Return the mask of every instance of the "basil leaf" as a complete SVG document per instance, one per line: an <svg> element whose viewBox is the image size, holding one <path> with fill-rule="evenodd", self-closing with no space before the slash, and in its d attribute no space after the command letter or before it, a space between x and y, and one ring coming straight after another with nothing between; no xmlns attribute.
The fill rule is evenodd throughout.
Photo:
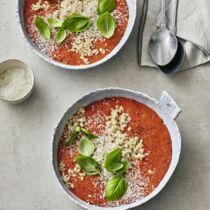
<svg viewBox="0 0 210 210"><path fill-rule="evenodd" d="M123 168L124 165L121 163L115 163L111 164L108 168L107 166L108 170L108 171L113 172L117 171Z"/></svg>
<svg viewBox="0 0 210 210"><path fill-rule="evenodd" d="M120 162L122 157L122 153L121 149L117 148L119 149L116 149L106 155L105 164L104 162L104 167L105 167L107 171L112 172L116 171L122 168L123 168L123 164L121 163Z"/></svg>
<svg viewBox="0 0 210 210"><path fill-rule="evenodd" d="M95 175L100 174L100 166L98 162L94 159L93 158L82 155L78 155L76 159L77 162L80 167L84 170L87 175L92 176L90 175Z"/></svg>
<svg viewBox="0 0 210 210"><path fill-rule="evenodd" d="M113 11L115 8L115 0L99 0L98 7L98 13L101 14L106 13L104 12L109 12L109 13L113 12Z"/></svg>
<svg viewBox="0 0 210 210"><path fill-rule="evenodd" d="M86 30L90 25L90 18L80 15L70 15L72 16L68 16L64 21L62 25L63 28L68 29L72 32L82 32Z"/></svg>
<svg viewBox="0 0 210 210"><path fill-rule="evenodd" d="M89 139L97 139L98 137L94 135L87 130L83 128L81 128L81 132L86 135Z"/></svg>
<svg viewBox="0 0 210 210"><path fill-rule="evenodd" d="M129 169L130 165L130 164L128 160L124 160L126 161L123 161L122 165L123 163L123 167L115 172L118 174L123 174Z"/></svg>
<svg viewBox="0 0 210 210"><path fill-rule="evenodd" d="M48 18L48 23L53 27L57 28L58 26L58 28L62 26L62 21L61 21L57 19L52 18Z"/></svg>
<svg viewBox="0 0 210 210"><path fill-rule="evenodd" d="M67 146L71 145L76 138L78 134L80 131L80 127L76 127L72 132L69 138L65 143L65 146Z"/></svg>
<svg viewBox="0 0 210 210"><path fill-rule="evenodd" d="M111 14L106 12L106 13L103 14L99 16L98 20L97 21L97 25L98 29L102 35L106 38L111 38L114 34L116 26L116 22L114 18L113 18Z"/></svg>
<svg viewBox="0 0 210 210"><path fill-rule="evenodd" d="M82 138L79 143L78 148L79 153L86 156L91 156L93 153L95 149L95 146L93 142L86 138Z"/></svg>
<svg viewBox="0 0 210 210"><path fill-rule="evenodd" d="M127 182L125 180L122 175L118 175L120 176L113 177L110 179L106 185L105 190L105 196L108 201L114 201L119 199L126 193L128 186Z"/></svg>
<svg viewBox="0 0 210 210"><path fill-rule="evenodd" d="M49 39L51 38L51 33L50 29L47 24L48 23L45 23L44 19L39 16L36 16L35 20L35 24L37 28L40 33L44 38Z"/></svg>
<svg viewBox="0 0 210 210"><path fill-rule="evenodd" d="M62 28L61 27L57 33L55 38L57 43L61 43L66 39L67 35L66 30Z"/></svg>

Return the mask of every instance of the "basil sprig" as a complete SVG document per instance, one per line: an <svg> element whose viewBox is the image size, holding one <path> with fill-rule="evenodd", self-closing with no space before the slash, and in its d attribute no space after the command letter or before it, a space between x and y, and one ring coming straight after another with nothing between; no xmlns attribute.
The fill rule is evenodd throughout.
<svg viewBox="0 0 210 210"><path fill-rule="evenodd" d="M99 16L98 20L97 21L97 25L98 29L102 35L106 38L111 38L114 34L116 27L116 22L115 20L110 13L106 12Z"/></svg>
<svg viewBox="0 0 210 210"><path fill-rule="evenodd" d="M80 128L79 126L77 127L72 131L70 136L68 140L66 141L65 145L67 146L71 145L76 138L79 133L81 132L86 135L89 139L94 139L98 138L98 137L91 133L87 130L83 128Z"/></svg>
<svg viewBox="0 0 210 210"><path fill-rule="evenodd" d="M121 175L113 177L108 181L108 183L106 184L105 191L105 196L108 201L114 201L119 199L126 193L128 186L128 185L123 176Z"/></svg>
<svg viewBox="0 0 210 210"><path fill-rule="evenodd" d="M88 157L83 155L78 155L76 159L77 162L80 167L84 170L86 174L90 176L95 175L101 174L100 173L100 166L98 162L94 159L92 157Z"/></svg>
<svg viewBox="0 0 210 210"><path fill-rule="evenodd" d="M55 37L55 41L58 43L61 43L66 39L67 35L67 30L71 31L72 32L82 32L86 30L87 30L91 23L90 18L80 15L75 14L70 16L69 16L62 22L61 20L52 18L48 18L47 20L48 22L51 27L57 28L57 32ZM48 25L44 20L44 19L39 16L36 16L35 20L35 24L40 33L44 38L49 39L51 38L51 31L49 26Z"/></svg>
<svg viewBox="0 0 210 210"><path fill-rule="evenodd" d="M106 155L105 164L104 162L104 167L105 167L107 171L112 172L114 172L123 168L123 164L121 163L120 162L122 157L122 153L121 149L116 149Z"/></svg>
<svg viewBox="0 0 210 210"><path fill-rule="evenodd" d="M62 21L58 19L50 18L48 18L48 24L49 22L50 26L57 28L63 27L62 26Z"/></svg>
<svg viewBox="0 0 210 210"><path fill-rule="evenodd" d="M58 30L55 37L55 41L60 44L61 43L65 40L67 36L67 32L62 26L62 21L58 19L50 18L48 18L48 22L50 25L51 26L55 28L58 28Z"/></svg>
<svg viewBox="0 0 210 210"><path fill-rule="evenodd" d="M83 128L81 128L81 132L85 135L90 139L96 139L99 138L95 135L91 133L87 130Z"/></svg>
<svg viewBox="0 0 210 210"><path fill-rule="evenodd" d="M79 143L78 148L79 153L86 156L91 156L93 153L95 149L95 147L94 143L90 140L86 138L82 138Z"/></svg>
<svg viewBox="0 0 210 210"><path fill-rule="evenodd" d="M130 164L128 160L126 160L122 162L123 166L123 167L115 172L119 175L126 173L129 168L130 168Z"/></svg>
<svg viewBox="0 0 210 210"><path fill-rule="evenodd" d="M48 24L44 21L44 19L39 16L36 16L35 20L35 24L37 28L40 33L44 38L49 39L51 38L51 31L49 27L48 28Z"/></svg>
<svg viewBox="0 0 210 210"><path fill-rule="evenodd" d="M80 131L80 127L76 127L71 133L70 137L69 138L65 143L65 146L67 146L71 145L76 138Z"/></svg>
<svg viewBox="0 0 210 210"><path fill-rule="evenodd" d="M74 14L69 16L62 22L61 20L52 18L48 18L48 22L51 27L58 28L58 30L55 37L55 41L58 43L62 43L66 38L67 37L67 33L66 29L72 32L82 32L88 29L91 23L91 22L90 18L82 15L76 14ZM99 17L97 21L97 26L100 33L106 38L111 38L114 34L116 27L116 22L114 18L110 13L115 9L115 0L99 0L98 3L98 11ZM35 19L35 24L38 29L40 33L44 38L49 39L51 38L51 31L47 23L39 16L38 15Z"/></svg>
<svg viewBox="0 0 210 210"><path fill-rule="evenodd" d="M113 12L113 11L115 8L115 0L99 0L98 3L98 12L100 15L106 12L110 12L109 13Z"/></svg>
<svg viewBox="0 0 210 210"><path fill-rule="evenodd" d="M62 25L62 27L71 31L72 32L82 32L86 30L90 25L91 21L90 23L90 18L80 15L74 14L75 15L68 16L64 21Z"/></svg>
<svg viewBox="0 0 210 210"><path fill-rule="evenodd" d="M56 35L56 39L55 37L57 43L61 43L66 39L67 35L67 33L65 29L61 28L60 28Z"/></svg>
<svg viewBox="0 0 210 210"><path fill-rule="evenodd" d="M105 167L107 171L111 172L115 172L117 174L122 174L126 172L129 168L130 165L128 160L126 160L122 162L121 163L122 155L122 150L118 148L119 149L116 149L106 155L105 164L104 162L104 167Z"/></svg>

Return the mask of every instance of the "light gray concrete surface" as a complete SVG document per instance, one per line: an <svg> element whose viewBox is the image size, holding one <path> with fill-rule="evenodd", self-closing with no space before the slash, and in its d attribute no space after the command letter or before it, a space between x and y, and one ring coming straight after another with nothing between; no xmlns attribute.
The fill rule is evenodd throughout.
<svg viewBox="0 0 210 210"><path fill-rule="evenodd" d="M154 199L136 210L204 210L210 209L210 109L210 65L201 66L193 70L180 73L173 77L168 77L156 70L147 68L139 68L137 64L136 53L138 21L130 39L121 52L109 62L95 69L82 72L69 72L58 69L48 64L35 55L24 43L16 23L15 10L15 1L0 0L0 61L9 58L19 58L26 62L33 68L36 79L36 88L30 99L21 105L9 105L4 102L0 102L0 210L78 210L82 209L70 201L59 187L51 170L51 138L56 124L62 115L73 102L90 91L100 88L113 86L137 90L148 94L155 98L159 98L163 90L167 90L183 110L178 120L178 124L181 131L183 142L183 148L180 162L174 175L162 192Z"/></svg>

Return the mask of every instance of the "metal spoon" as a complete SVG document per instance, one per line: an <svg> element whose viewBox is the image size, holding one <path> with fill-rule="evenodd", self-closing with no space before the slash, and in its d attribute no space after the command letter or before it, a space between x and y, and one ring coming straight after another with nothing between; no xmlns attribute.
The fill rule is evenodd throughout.
<svg viewBox="0 0 210 210"><path fill-rule="evenodd" d="M184 62L186 54L185 55L185 50L179 40L178 42L178 48L175 56L170 63L164 66L159 66L160 69L163 73L172 75L176 73L180 69ZM176 34L176 24L177 10L177 6L178 0L174 0L173 15L173 17L172 30L171 30L174 35Z"/></svg>
<svg viewBox="0 0 210 210"><path fill-rule="evenodd" d="M175 34L170 32L166 27L166 4L165 0L162 0L162 6L161 25L159 29L152 35L149 44L149 53L154 62L158 65L163 66L167 65L174 57L177 51L178 47L178 42L176 37Z"/></svg>

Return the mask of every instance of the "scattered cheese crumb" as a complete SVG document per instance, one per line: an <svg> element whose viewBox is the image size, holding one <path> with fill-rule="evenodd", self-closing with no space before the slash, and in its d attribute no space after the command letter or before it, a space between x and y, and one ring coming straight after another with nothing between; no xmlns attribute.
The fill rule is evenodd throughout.
<svg viewBox="0 0 210 210"><path fill-rule="evenodd" d="M38 0L38 2L32 5L32 10L34 11L43 10L41 9L45 10L48 10L50 6L48 1L44 1L42 4L42 0Z"/></svg>

